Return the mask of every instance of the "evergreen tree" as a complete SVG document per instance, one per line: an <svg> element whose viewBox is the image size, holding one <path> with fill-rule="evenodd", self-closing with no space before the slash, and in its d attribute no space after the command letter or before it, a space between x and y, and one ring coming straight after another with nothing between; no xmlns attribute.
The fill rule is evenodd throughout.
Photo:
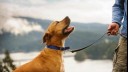
<svg viewBox="0 0 128 72"><path fill-rule="evenodd" d="M16 68L14 64L13 66L13 60L11 58L8 50L6 50L5 53L5 59L4 57L3 62L13 70Z"/></svg>
<svg viewBox="0 0 128 72"><path fill-rule="evenodd" d="M3 72L3 68L1 58L0 61L0 72Z"/></svg>
<svg viewBox="0 0 128 72"><path fill-rule="evenodd" d="M8 50L6 50L5 53L5 58L0 61L0 72L12 72L12 69L13 71L16 67L13 63L13 61L10 56L10 54Z"/></svg>

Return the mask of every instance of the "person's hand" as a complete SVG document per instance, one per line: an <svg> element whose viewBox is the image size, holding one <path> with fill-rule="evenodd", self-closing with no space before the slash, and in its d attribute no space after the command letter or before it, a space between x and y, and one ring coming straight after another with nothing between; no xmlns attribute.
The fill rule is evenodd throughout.
<svg viewBox="0 0 128 72"><path fill-rule="evenodd" d="M108 30L107 34L110 35L117 35L120 27L119 26L118 24L113 22L114 23L109 24L108 29Z"/></svg>

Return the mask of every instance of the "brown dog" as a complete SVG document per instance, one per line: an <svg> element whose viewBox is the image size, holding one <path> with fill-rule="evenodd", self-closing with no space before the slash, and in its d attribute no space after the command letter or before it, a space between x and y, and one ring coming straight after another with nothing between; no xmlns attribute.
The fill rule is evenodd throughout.
<svg viewBox="0 0 128 72"><path fill-rule="evenodd" d="M30 62L23 65L15 70L14 72L64 72L63 63L62 51L66 49L62 46L64 46L64 42L66 38L74 29L74 27L69 27L70 23L70 21L69 17L65 17L62 21L56 21L52 22L46 31L46 32L43 38L43 42L46 43L47 46L41 51L40 55L39 55L34 59Z"/></svg>

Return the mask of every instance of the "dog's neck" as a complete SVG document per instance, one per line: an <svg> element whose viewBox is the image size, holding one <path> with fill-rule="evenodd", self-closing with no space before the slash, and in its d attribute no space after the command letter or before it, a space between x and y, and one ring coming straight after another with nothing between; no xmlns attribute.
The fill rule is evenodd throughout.
<svg viewBox="0 0 128 72"><path fill-rule="evenodd" d="M65 46L64 45L65 40L61 40L56 37L54 38L49 39L51 40L47 40L46 45L48 46L49 45L56 46L61 48ZM54 54L51 55L57 54L56 57L57 55L62 56L62 52L63 51L59 50L50 49L46 47L45 50L45 52L49 52ZM50 53L46 53L48 54Z"/></svg>
<svg viewBox="0 0 128 72"><path fill-rule="evenodd" d="M52 38L48 41L46 45L51 45L59 47L64 47L65 40L62 40L57 37L54 37Z"/></svg>

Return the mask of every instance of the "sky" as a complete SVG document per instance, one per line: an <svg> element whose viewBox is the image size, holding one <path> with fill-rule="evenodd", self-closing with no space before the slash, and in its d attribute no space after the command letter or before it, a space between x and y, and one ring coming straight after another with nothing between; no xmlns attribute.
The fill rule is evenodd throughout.
<svg viewBox="0 0 128 72"><path fill-rule="evenodd" d="M36 18L52 20L62 20L64 17L69 16L71 20L71 22L91 23L97 22L95 23L109 24L111 21L112 10L112 6L114 2L114 0L0 0L0 33L2 33L1 29L8 31L10 31L16 34L21 33L29 32L35 30L35 31L39 31L44 30L37 24L33 24L33 26L29 25L25 22L19 23L19 20L12 19L11 15L12 16L27 16ZM18 27L22 27L24 26L29 27L28 30L25 31L25 27L24 29L17 32L14 32L16 30L14 29ZM9 29L13 29L14 31L13 31Z"/></svg>

